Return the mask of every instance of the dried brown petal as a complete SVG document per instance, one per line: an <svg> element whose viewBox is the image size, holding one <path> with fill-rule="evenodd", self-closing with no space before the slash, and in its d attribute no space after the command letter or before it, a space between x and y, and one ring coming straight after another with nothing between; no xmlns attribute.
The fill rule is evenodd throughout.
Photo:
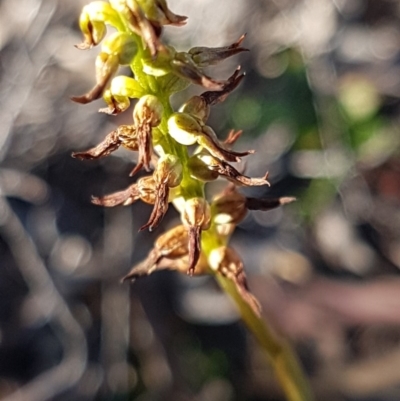
<svg viewBox="0 0 400 401"><path fill-rule="evenodd" d="M198 226L189 226L188 228L189 242L188 246L189 254L189 264L187 274L193 277L194 271L195 273L195 268L199 259L201 251L201 228Z"/></svg>
<svg viewBox="0 0 400 401"><path fill-rule="evenodd" d="M163 19L162 17L160 21L158 21L161 25L165 25L182 26L186 24L187 18L186 16L182 16L175 14L171 11L169 9L165 0L156 0L156 6L161 10L163 14Z"/></svg>
<svg viewBox="0 0 400 401"><path fill-rule="evenodd" d="M187 274L189 267L189 257L186 255L180 258L176 259L163 258L159 261L157 265L157 269L167 269L181 272ZM197 263L193 272L193 275L197 275L195 276L206 274L209 270L208 264L206 258L204 254L200 254L199 262Z"/></svg>
<svg viewBox="0 0 400 401"><path fill-rule="evenodd" d="M157 269L170 268L174 268L174 261L177 261L176 265L181 265L181 263L177 262L188 254L188 235L186 227L180 225L175 227L163 234L156 240L154 248L150 252L147 258L142 262L134 267L123 279L123 281L130 279L134 279L141 276L148 275Z"/></svg>
<svg viewBox="0 0 400 401"><path fill-rule="evenodd" d="M95 159L107 156L111 153L116 150L121 146L122 142L120 138L117 129L108 134L105 138L99 145L84 152L73 152L71 157L82 159Z"/></svg>
<svg viewBox="0 0 400 401"><path fill-rule="evenodd" d="M96 85L87 93L81 96L70 97L72 98L70 99L78 103L85 104L89 103L101 97L105 89L106 89L117 70L119 66L119 61L117 55L112 55L102 52L96 57Z"/></svg>
<svg viewBox="0 0 400 401"><path fill-rule="evenodd" d="M160 257L167 257L171 259L178 258L188 254L188 233L186 227L182 225L178 225L165 233L158 238L155 243L155 248L158 250Z"/></svg>
<svg viewBox="0 0 400 401"><path fill-rule="evenodd" d="M216 135L214 131L208 126L204 126L202 131L199 135L197 139L198 144L206 149L214 156L219 159L229 162L239 162L243 156L246 156L254 153L254 150L250 150L243 152L238 152L234 151L224 148L222 144L220 144Z"/></svg>
<svg viewBox="0 0 400 401"><path fill-rule="evenodd" d="M209 116L210 112L210 106L206 103L205 99L200 96L192 96L179 110L180 113L185 113L190 115L200 121L199 122L204 124L207 120Z"/></svg>
<svg viewBox="0 0 400 401"><path fill-rule="evenodd" d="M157 126L160 124L163 112L163 107L160 101L154 95L146 95L141 97L135 107L133 113L133 117L136 130L136 136L139 154L138 157L138 162L136 166L129 175L132 176L143 167L148 171L150 171L150 164L153 152L152 137L152 128Z"/></svg>
<svg viewBox="0 0 400 401"><path fill-rule="evenodd" d="M135 279L140 277L149 275L154 272L157 268L157 261L158 255L155 251L151 251L147 258L143 261L133 267L127 275L122 278L121 282L125 281L130 280L134 281Z"/></svg>
<svg viewBox="0 0 400 401"><path fill-rule="evenodd" d="M148 171L150 171L150 164L153 151L152 140L152 131L151 126L147 124L142 125L137 127L137 131L138 151L139 151L138 160L137 164L133 170L131 171L130 176L134 175L143 167Z"/></svg>
<svg viewBox="0 0 400 401"><path fill-rule="evenodd" d="M125 206L130 205L140 199L140 195L137 184L133 184L124 190L120 191L107 195L103 197L92 197L92 203L98 205L108 207L114 207L118 205L123 205Z"/></svg>
<svg viewBox="0 0 400 401"><path fill-rule="evenodd" d="M156 197L153 209L149 219L147 223L141 227L139 231L146 230L148 227L150 232L151 231L158 226L167 211L168 207L169 187L165 183L157 185L156 191Z"/></svg>
<svg viewBox="0 0 400 401"><path fill-rule="evenodd" d="M136 1L130 0L126 2L127 7L124 11L125 16L127 19L131 29L141 37L149 49L152 56L156 56L159 51L165 48L159 40L160 31L157 29L156 25L151 23L146 17L138 5Z"/></svg>
<svg viewBox="0 0 400 401"><path fill-rule="evenodd" d="M249 290L245 273L243 268L243 264L237 252L230 248L226 247L221 247L212 251L208 259L210 267L218 274L220 274L232 281L241 297L251 308L256 315L260 317L261 315L261 306L257 299L253 296Z"/></svg>
<svg viewBox="0 0 400 401"><path fill-rule="evenodd" d="M235 190L229 191L225 191L221 194L213 199L212 206L214 223L219 225L224 224L237 224L241 222L247 214L246 201L246 197Z"/></svg>
<svg viewBox="0 0 400 401"><path fill-rule="evenodd" d="M237 170L232 166L224 161L212 156L204 153L198 155L199 158L207 165L209 169L216 172L220 175L225 177L229 180L237 185L250 186L257 186L270 185L267 179L268 175L268 171L264 177L257 178L253 178L243 175Z"/></svg>
<svg viewBox="0 0 400 401"><path fill-rule="evenodd" d="M246 35L242 35L238 40L238 41L228 46L211 48L205 47L195 47L189 50L188 52L191 56L194 62L201 68L216 64L232 56L244 51L248 51L248 49L242 48L241 45L244 40Z"/></svg>
<svg viewBox="0 0 400 401"><path fill-rule="evenodd" d="M240 66L239 65L233 74L224 84L221 90L215 91L211 91L205 92L200 95L205 100L208 105L214 105L223 102L234 89L239 85L243 78L244 78L245 74L239 74L240 70Z"/></svg>
<svg viewBox="0 0 400 401"><path fill-rule="evenodd" d="M137 182L137 184L139 192L140 199L145 203L154 205L156 201L156 184L153 175L149 176L141 177Z"/></svg>
<svg viewBox="0 0 400 401"><path fill-rule="evenodd" d="M137 130L135 126L133 125L120 125L117 130L119 137L121 141L122 146L130 150L134 151L138 151L139 149L139 143Z"/></svg>
<svg viewBox="0 0 400 401"><path fill-rule="evenodd" d="M195 197L187 200L185 203L181 218L182 222L188 228L189 242L189 263L188 274L193 275L195 267L199 259L201 251L201 232L208 229L211 223L211 210L209 205L205 199L199 197Z"/></svg>
<svg viewBox="0 0 400 401"><path fill-rule="evenodd" d="M174 73L179 76L187 79L198 85L200 85L208 89L216 91L223 89L226 84L226 81L221 81L215 80L203 73L199 67L197 67L187 55L186 53L177 53L171 63Z"/></svg>
<svg viewBox="0 0 400 401"><path fill-rule="evenodd" d="M225 144L223 145L231 145L233 144L239 139L243 132L243 130L240 130L236 131L233 129L231 130L230 130L226 138L223 143Z"/></svg>
<svg viewBox="0 0 400 401"><path fill-rule="evenodd" d="M114 207L118 205L122 205L125 206L130 205L140 199L144 202L150 204L154 204L156 200L156 195L154 178L151 176L147 176L141 178L134 184L130 186L124 190L120 191L107 195L103 197L92 197L92 203L103 206L108 207Z"/></svg>
<svg viewBox="0 0 400 401"><path fill-rule="evenodd" d="M154 207L149 220L140 230L143 230L149 227L150 231L158 225L167 211L169 199L170 189L179 185L182 179L182 166L177 156L166 154L158 159L157 167L153 175L155 186L155 200Z"/></svg>
<svg viewBox="0 0 400 401"><path fill-rule="evenodd" d="M246 198L246 208L249 210L254 210L267 211L272 209L292 202L296 200L296 198L294 197L283 197L279 198L275 198L269 199L264 198L260 199L254 198Z"/></svg>

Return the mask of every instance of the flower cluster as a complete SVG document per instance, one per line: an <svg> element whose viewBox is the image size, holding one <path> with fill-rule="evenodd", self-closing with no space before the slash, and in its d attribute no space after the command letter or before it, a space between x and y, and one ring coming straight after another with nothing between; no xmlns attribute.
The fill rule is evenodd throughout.
<svg viewBox="0 0 400 401"><path fill-rule="evenodd" d="M220 274L232 281L245 302L259 315L259 304L248 290L242 262L236 252L227 245L235 226L242 221L248 210L268 210L293 200L293 198L265 199L246 198L236 187L269 185L268 174L258 178L248 177L231 165L255 151L233 151L232 147L242 131L231 131L223 143L207 123L211 106L224 101L244 78L239 66L227 80L217 80L205 74L205 68L246 50L242 46L244 35L231 45L217 48L195 47L186 52L177 52L173 47L162 42L161 37L163 25L182 26L187 19L170 11L165 0L111 0L92 2L83 8L80 19L80 27L85 41L77 46L80 50L102 45L95 64L96 80L94 87L82 96L72 97L74 101L85 104L102 97L108 106L100 111L113 115L126 111L130 106L131 99L136 99L131 125L121 125L107 135L103 141L89 150L73 153L73 157L81 159L95 159L107 156L121 147L138 153L137 163L130 176L143 169L149 173L125 189L102 197L93 197L92 203L106 207L125 206L140 200L154 206L149 219L141 229L153 230L160 224L171 202L181 214L181 224L159 236L147 258L132 269L124 279L134 279L160 269L172 269L193 274ZM177 112L172 109L169 99L172 94L183 90L192 83L203 86L206 91L200 95L191 97ZM222 177L230 182L223 192L210 201L205 198L204 184ZM133 77L118 75L119 66L130 66ZM108 26L116 31L107 35Z"/></svg>

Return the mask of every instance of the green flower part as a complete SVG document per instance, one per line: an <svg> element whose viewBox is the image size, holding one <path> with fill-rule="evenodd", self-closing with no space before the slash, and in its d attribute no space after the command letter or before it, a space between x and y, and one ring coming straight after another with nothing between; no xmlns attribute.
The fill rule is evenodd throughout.
<svg viewBox="0 0 400 401"><path fill-rule="evenodd" d="M108 86L112 78L117 71L119 67L119 60L118 55L102 52L97 56L95 65L96 73L96 84L90 91L85 94L81 96L75 96L70 99L78 103L85 104L89 103L101 97L104 91Z"/></svg>
<svg viewBox="0 0 400 401"><path fill-rule="evenodd" d="M94 1L84 7L81 13L79 24L81 30L84 36L84 42L76 46L77 48L85 50L90 48L99 44L101 40L105 37L107 31L106 28L106 24L110 25L119 30L123 28L122 22L117 12L113 9L109 3L102 1Z"/></svg>
<svg viewBox="0 0 400 401"><path fill-rule="evenodd" d="M132 35L124 32L115 32L105 39L102 45L102 51L109 54L118 55L119 65L129 65L137 52L137 44L135 40Z"/></svg>

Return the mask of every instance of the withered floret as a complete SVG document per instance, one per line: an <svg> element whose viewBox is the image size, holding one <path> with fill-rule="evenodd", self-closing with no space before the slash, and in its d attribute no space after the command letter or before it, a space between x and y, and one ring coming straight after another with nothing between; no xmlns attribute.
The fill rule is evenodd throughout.
<svg viewBox="0 0 400 401"><path fill-rule="evenodd" d="M133 115L134 123L137 133L137 137L139 154L137 166L133 169L130 175L132 176L143 167L148 171L150 170L150 162L153 151L152 138L152 128L156 127L160 124L163 112L163 106L156 96L152 95L146 95L140 98L134 109Z"/></svg>
<svg viewBox="0 0 400 401"><path fill-rule="evenodd" d="M244 270L242 261L239 255L231 248L225 246L212 250L208 258L209 265L212 270L221 274L230 280L236 287L243 300L245 301L257 316L261 316L261 307L258 301L251 293L248 287L247 280Z"/></svg>
<svg viewBox="0 0 400 401"><path fill-rule="evenodd" d="M159 224L167 211L168 207L170 189L178 186L181 182L183 173L182 166L178 158L173 155L164 155L158 161L156 169L153 174L155 186L155 200L153 210L147 223L140 228L140 232L148 227L151 232Z"/></svg>
<svg viewBox="0 0 400 401"><path fill-rule="evenodd" d="M132 268L130 272L121 281L129 280L133 280L142 276L146 276L157 270L166 269L177 270L183 272L187 272L189 267L188 252L189 237L187 228L182 225L178 225L158 237L153 248L149 253L146 259ZM197 261L195 274L204 274L208 268L208 264L204 257L202 257Z"/></svg>
<svg viewBox="0 0 400 401"><path fill-rule="evenodd" d="M189 261L188 274L193 275L197 263L200 257L201 249L201 234L202 230L206 230L210 227L211 221L211 209L205 198L195 197L186 201L183 209L181 218L183 223L187 228L189 237L189 243L188 247L189 253Z"/></svg>

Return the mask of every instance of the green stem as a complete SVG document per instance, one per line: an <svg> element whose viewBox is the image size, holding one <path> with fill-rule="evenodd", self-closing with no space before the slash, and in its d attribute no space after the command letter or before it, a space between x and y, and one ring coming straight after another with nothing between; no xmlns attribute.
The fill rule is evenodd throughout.
<svg viewBox="0 0 400 401"><path fill-rule="evenodd" d="M288 401L311 401L314 399L307 380L296 356L289 343L283 338L278 338L272 332L265 321L256 315L249 305L242 298L233 282L220 274L216 274L216 280L224 291L232 298L239 310L241 317L258 341L261 346L265 351L279 381L287 397Z"/></svg>

